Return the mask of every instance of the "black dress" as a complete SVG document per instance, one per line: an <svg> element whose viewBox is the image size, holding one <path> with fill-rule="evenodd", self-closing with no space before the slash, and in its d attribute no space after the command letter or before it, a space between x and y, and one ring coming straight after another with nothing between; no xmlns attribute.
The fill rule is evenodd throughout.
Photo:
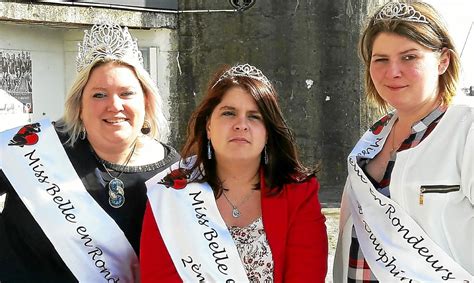
<svg viewBox="0 0 474 283"><path fill-rule="evenodd" d="M9 182L4 173L0 169L0 195L6 192L6 198L4 210L0 215L0 282L77 282L77 280L68 268ZM100 160L92 151L87 141L79 140L73 148L65 146L65 150L75 170L89 193L122 230L138 256L139 250L141 227L147 199L146 194L146 188L144 182L176 162L179 158L178 153L171 147L164 145L165 151L165 158L157 163L141 166L126 166L120 178L125 186L125 204L119 208L114 208L109 205L109 199L107 185L111 178L106 172ZM106 162L107 168L121 171L123 166ZM61 141L65 141L66 137L59 134Z"/></svg>

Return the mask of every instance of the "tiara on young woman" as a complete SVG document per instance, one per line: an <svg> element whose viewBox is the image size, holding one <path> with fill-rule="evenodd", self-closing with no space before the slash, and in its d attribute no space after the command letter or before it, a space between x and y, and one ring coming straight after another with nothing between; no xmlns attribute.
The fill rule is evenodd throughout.
<svg viewBox="0 0 474 283"><path fill-rule="evenodd" d="M84 69L90 64L96 62L97 60L112 59L120 60L135 66L139 65L143 66L143 60L142 55L138 48L137 40L133 39L127 27L121 28L120 25L109 22L104 22L99 24L95 24L90 31L85 31L83 42L78 44L79 46L78 54L76 58L77 70L79 72Z"/></svg>
<svg viewBox="0 0 474 283"><path fill-rule="evenodd" d="M221 81L226 78L235 77L246 77L258 80L262 82L266 85L271 88L271 83L263 73L262 71L255 67L246 63L247 64L236 65L231 68L222 74L213 86L213 87L219 83Z"/></svg>
<svg viewBox="0 0 474 283"><path fill-rule="evenodd" d="M392 2L388 2L376 15L374 21L375 22L387 20L396 20L407 21L411 22L424 23L428 24L426 17L409 5L404 3Z"/></svg>

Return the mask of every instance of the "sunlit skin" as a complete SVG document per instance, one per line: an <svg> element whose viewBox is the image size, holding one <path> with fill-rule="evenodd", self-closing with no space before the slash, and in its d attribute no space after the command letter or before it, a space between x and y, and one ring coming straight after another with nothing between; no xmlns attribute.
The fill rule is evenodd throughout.
<svg viewBox="0 0 474 283"><path fill-rule="evenodd" d="M257 166L260 164L260 156L266 143L267 135L263 119L255 101L251 95L239 87L235 87L228 90L223 97L221 102L216 106L207 124L207 134L212 144L217 162L240 162L251 163Z"/></svg>
<svg viewBox="0 0 474 283"><path fill-rule="evenodd" d="M232 208L223 196L217 199L217 206L227 226L234 226L245 227L254 221L257 217L261 216L260 193L252 188L259 182L259 171L261 155L267 139L267 133L262 116L253 97L240 87L235 87L228 90L224 95L221 101L215 108L207 124L207 134L212 143L214 156L217 166L216 171L226 190L226 195L235 205L239 205L238 209L243 212L241 216L237 218L232 217Z"/></svg>
<svg viewBox="0 0 474 283"><path fill-rule="evenodd" d="M373 49L370 67L370 75L378 93L385 101L397 110L398 119L392 128L382 150L366 167L367 172L377 181L382 181L391 153L396 151L402 143L411 133L411 127L441 104L438 85L439 76L444 73L449 65L449 53L445 48L440 52L431 50L405 37L390 33L380 33L376 38L373 44Z"/></svg>
<svg viewBox="0 0 474 283"><path fill-rule="evenodd" d="M381 33L376 38L373 44L372 56L370 66L370 75L379 95L389 104L398 110L401 115L417 116L429 113L435 107L439 104L438 83L438 77L447 69L446 60L449 64L449 57L448 52L441 52L433 51L405 37L391 33Z"/></svg>
<svg viewBox="0 0 474 283"><path fill-rule="evenodd" d="M87 132L87 137L96 152L103 158L110 161L119 163L123 162L128 154L130 147L136 139L139 134L144 121L145 111L145 96L139 81L136 76L133 70L129 67L112 63L108 63L94 69L91 73L83 92L80 115Z"/></svg>

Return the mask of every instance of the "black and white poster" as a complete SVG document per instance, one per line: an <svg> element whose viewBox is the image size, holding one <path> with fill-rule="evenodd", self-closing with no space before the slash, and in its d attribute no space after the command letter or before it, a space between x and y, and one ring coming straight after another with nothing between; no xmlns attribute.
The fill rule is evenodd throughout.
<svg viewBox="0 0 474 283"><path fill-rule="evenodd" d="M32 92L32 61L29 51L13 50L6 50L0 49L0 88L19 101L24 105L28 113L33 113ZM0 111L2 111L2 105L0 105Z"/></svg>

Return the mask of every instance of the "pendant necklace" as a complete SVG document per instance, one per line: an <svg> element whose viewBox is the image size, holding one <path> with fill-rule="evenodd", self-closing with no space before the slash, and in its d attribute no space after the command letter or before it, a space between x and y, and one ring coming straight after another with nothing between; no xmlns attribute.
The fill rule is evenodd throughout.
<svg viewBox="0 0 474 283"><path fill-rule="evenodd" d="M116 208L120 208L125 202L125 194L124 189L125 187L123 181L119 177L123 174L125 169L134 153L136 147L136 143L134 143L133 147L128 156L125 162L122 166L117 176L113 176L103 161L100 158L99 161L104 168L106 172L110 177L111 179L108 184L109 193L109 203L111 207Z"/></svg>
<svg viewBox="0 0 474 283"><path fill-rule="evenodd" d="M234 205L226 195L224 187L221 186L223 190L222 192L225 198L229 204L232 208L232 216L235 218L239 218L241 215L241 213L237 206L239 206L243 205L250 197L253 194L251 193L255 190L250 190L250 191L242 200L238 205Z"/></svg>

